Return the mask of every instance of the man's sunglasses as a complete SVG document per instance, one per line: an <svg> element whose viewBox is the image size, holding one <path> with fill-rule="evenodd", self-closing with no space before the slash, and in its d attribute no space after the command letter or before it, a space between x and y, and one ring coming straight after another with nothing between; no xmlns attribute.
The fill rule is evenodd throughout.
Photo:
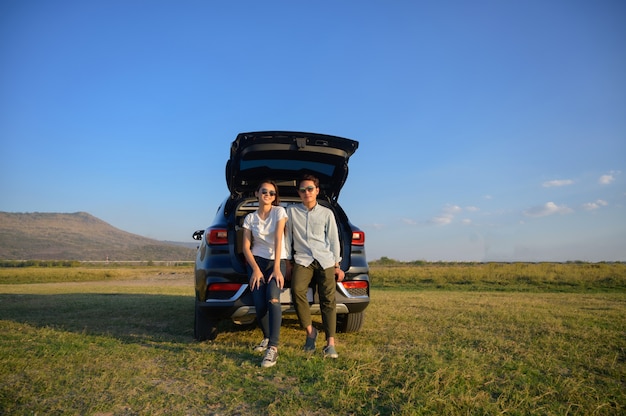
<svg viewBox="0 0 626 416"><path fill-rule="evenodd" d="M277 192L263 188L260 192L264 195L269 194L271 196L275 196Z"/></svg>
<svg viewBox="0 0 626 416"><path fill-rule="evenodd" d="M313 192L315 190L315 186L306 186L308 187L300 188L299 187L299 192L302 193L309 192Z"/></svg>

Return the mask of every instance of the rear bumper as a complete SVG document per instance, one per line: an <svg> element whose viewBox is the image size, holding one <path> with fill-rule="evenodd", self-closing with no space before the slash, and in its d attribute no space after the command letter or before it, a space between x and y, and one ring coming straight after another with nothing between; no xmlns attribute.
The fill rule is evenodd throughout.
<svg viewBox="0 0 626 416"><path fill-rule="evenodd" d="M236 321L255 316L256 312L252 296L248 289L248 285L244 284L230 299L208 299L205 301L196 300L196 307L202 309L213 319L232 319ZM339 283L336 292L336 313L341 314L356 313L361 312L366 309L370 301L368 289L365 293L353 296ZM290 288L285 288L281 295L281 300L282 310L284 314L291 314L295 313L295 309L291 300ZM309 289L309 298L311 313L315 315L321 314L318 295Z"/></svg>

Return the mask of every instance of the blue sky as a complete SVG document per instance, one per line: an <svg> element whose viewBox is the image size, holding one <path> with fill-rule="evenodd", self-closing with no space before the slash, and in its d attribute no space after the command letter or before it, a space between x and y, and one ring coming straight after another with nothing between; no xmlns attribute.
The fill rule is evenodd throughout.
<svg viewBox="0 0 626 416"><path fill-rule="evenodd" d="M599 261L626 260L626 3L620 0L484 1L267 1L85 1L3 0L0 7L0 212L88 212L123 230L161 240L190 241L192 232L210 225L219 203L228 195L223 171L231 142L240 131L289 130L318 132L356 139L361 145L350 162L350 175L339 199L353 222L365 230L368 258L440 261Z"/></svg>

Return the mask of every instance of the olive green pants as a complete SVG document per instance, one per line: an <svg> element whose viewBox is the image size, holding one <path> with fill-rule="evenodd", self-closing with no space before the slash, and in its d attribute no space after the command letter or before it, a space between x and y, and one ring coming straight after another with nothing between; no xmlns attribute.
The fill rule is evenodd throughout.
<svg viewBox="0 0 626 416"><path fill-rule="evenodd" d="M293 269L291 286L292 300L301 326L305 328L312 324L309 302L307 298L308 288L313 278L317 286L318 290L323 326L326 338L335 337L337 317L336 316L336 303L335 294L336 284L334 267L323 269L317 261L315 261L307 267L295 264Z"/></svg>

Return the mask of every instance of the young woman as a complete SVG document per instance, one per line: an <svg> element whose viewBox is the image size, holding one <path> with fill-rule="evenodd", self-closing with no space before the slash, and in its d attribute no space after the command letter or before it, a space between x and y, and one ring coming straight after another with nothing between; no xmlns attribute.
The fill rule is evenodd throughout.
<svg viewBox="0 0 626 416"><path fill-rule="evenodd" d="M263 333L264 338L259 345L255 347L255 351L266 351L261 366L268 367L275 365L278 354L278 345L282 315L280 300L280 292L284 285L284 277L281 270L281 264L287 256L284 237L285 226L287 219L286 210L280 204L277 185L272 180L265 180L259 184L255 193L259 204L258 209L245 217L243 225L244 231L243 250L247 263L249 279L249 286L253 296L258 323Z"/></svg>

